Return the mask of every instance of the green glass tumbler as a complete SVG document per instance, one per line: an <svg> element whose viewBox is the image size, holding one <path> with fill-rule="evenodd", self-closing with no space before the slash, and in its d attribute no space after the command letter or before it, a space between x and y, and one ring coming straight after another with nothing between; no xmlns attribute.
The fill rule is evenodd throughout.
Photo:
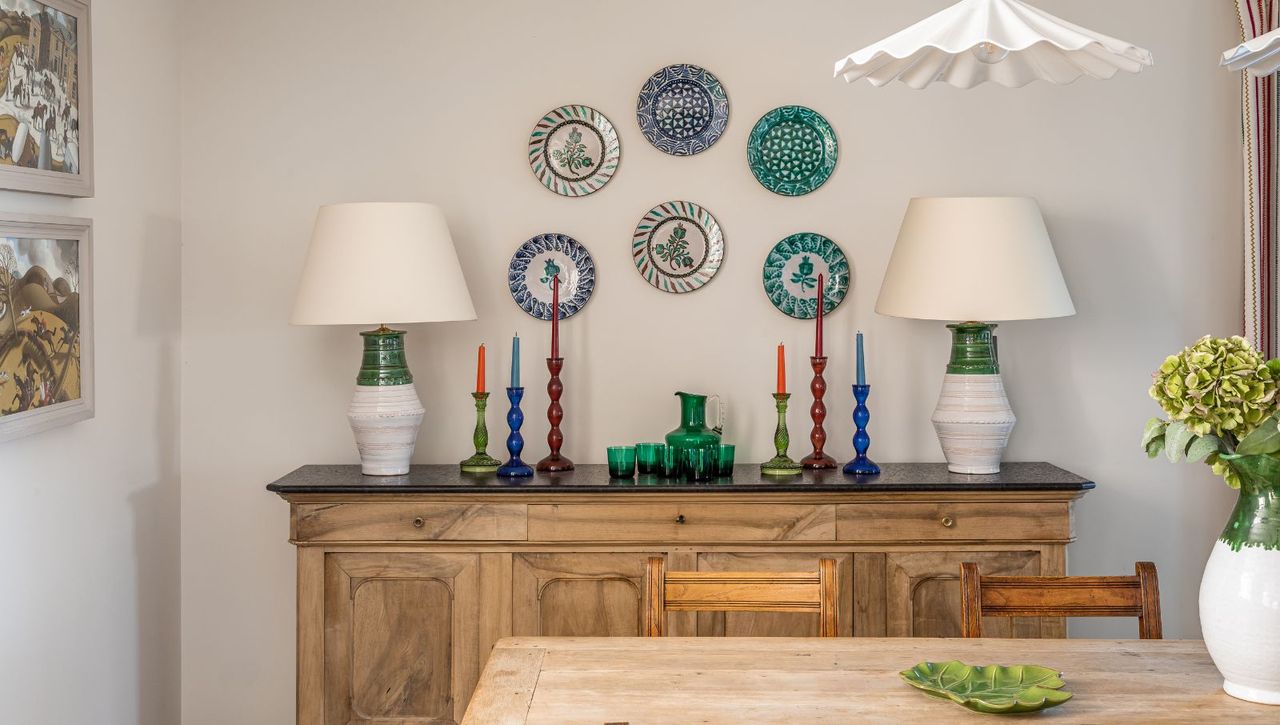
<svg viewBox="0 0 1280 725"><path fill-rule="evenodd" d="M607 450L607 459L610 476L614 478L633 478L636 468L636 450L634 446L609 446Z"/></svg>
<svg viewBox="0 0 1280 725"><path fill-rule="evenodd" d="M659 468L658 473L665 478L674 479L679 477L681 468L681 462L678 449L671 446L664 445L659 452Z"/></svg>
<svg viewBox="0 0 1280 725"><path fill-rule="evenodd" d="M644 475L661 473L661 457L667 446L662 443L636 443L637 472Z"/></svg>
<svg viewBox="0 0 1280 725"><path fill-rule="evenodd" d="M731 444L720 444L716 449L716 475L721 478L732 477L735 461L735 445Z"/></svg>
<svg viewBox="0 0 1280 725"><path fill-rule="evenodd" d="M680 449L681 467L685 480L689 482L702 482L711 480L716 474L716 459L715 446L699 446Z"/></svg>

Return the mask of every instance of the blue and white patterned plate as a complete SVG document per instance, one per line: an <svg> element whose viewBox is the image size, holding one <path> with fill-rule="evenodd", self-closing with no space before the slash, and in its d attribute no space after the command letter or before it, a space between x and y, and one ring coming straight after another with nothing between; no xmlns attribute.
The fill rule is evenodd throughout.
<svg viewBox="0 0 1280 725"><path fill-rule="evenodd" d="M727 126L729 115L729 103L723 87L715 76L697 65L677 64L665 67L652 75L644 85L639 95L637 107L637 120L644 135L654 146L665 153L680 156L696 154L706 150L722 136Z"/></svg>
<svg viewBox="0 0 1280 725"><path fill-rule="evenodd" d="M557 233L546 233L534 237L523 243L513 255L508 272L509 287L514 300L524 311L535 318L548 321L552 319L552 278L558 274L560 278L560 318L565 319L577 313L590 299L595 287L595 265L592 257L585 247L569 236Z"/></svg>
<svg viewBox="0 0 1280 725"><path fill-rule="evenodd" d="M813 319L817 312L817 279L819 274L824 275L824 315L832 312L846 296L850 283L850 268L843 250L831 239L817 233L797 233L787 237L777 243L768 254L763 269L763 282L765 291L771 302L782 312L797 319Z"/></svg>

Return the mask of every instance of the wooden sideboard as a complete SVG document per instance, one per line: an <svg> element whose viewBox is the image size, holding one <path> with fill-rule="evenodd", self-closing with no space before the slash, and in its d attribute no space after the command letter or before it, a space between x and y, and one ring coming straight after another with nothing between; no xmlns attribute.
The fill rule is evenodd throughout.
<svg viewBox="0 0 1280 725"><path fill-rule="evenodd" d="M1094 483L1045 463L1010 463L996 476L950 475L943 464L888 464L879 478L857 479L834 472L809 472L791 480L760 477L758 466L739 466L733 479L692 485L655 480L611 481L604 466L580 466L577 471L513 483L461 474L455 466L416 466L405 477L363 478L357 466L304 466L267 487L291 503L291 540L297 547L297 723L303 724L460 722L490 649L505 636L639 636L646 557L663 554L670 570L815 570L820 556L838 559L840 632L845 636L958 637L960 562L978 561L984 574L1065 575L1067 544L1073 540L1072 505ZM775 613L687 613L669 615L670 636L810 636L816 634L816 615ZM1066 634L1062 620L991 620L983 625L991 636L1060 637Z"/></svg>

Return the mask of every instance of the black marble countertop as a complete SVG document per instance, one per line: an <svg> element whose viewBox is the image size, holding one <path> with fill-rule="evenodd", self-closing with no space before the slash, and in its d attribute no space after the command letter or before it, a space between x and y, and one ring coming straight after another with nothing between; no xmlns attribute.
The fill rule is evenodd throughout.
<svg viewBox="0 0 1280 725"><path fill-rule="evenodd" d="M895 491L918 492L993 491L1082 491L1094 488L1094 482L1045 462L1005 462L999 474L969 475L950 473L944 463L881 463L882 473L876 477L847 476L838 471L806 471L794 477L762 476L759 464L736 465L733 477L693 483L640 475L633 479L611 479L605 464L579 465L575 471L555 474L536 474L533 478L501 479L494 474L463 474L457 465L414 465L406 476L363 476L358 465L305 465L268 485L266 490L281 494L344 494L539 493L568 493L799 492L878 492Z"/></svg>

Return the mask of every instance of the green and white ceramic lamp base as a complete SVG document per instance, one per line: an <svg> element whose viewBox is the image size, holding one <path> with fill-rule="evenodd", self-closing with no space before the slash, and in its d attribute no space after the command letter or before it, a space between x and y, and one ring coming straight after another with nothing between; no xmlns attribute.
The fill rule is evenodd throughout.
<svg viewBox="0 0 1280 725"><path fill-rule="evenodd" d="M937 405L931 419L951 472L965 474L993 474L999 471L1003 453L1016 420L1004 390L992 342L992 331L996 325L976 322L947 325L953 332L952 352Z"/></svg>
<svg viewBox="0 0 1280 725"><path fill-rule="evenodd" d="M374 476L402 475L407 473L425 411L417 395L412 376L407 367L404 350L404 332L381 327L377 330L360 333L364 339L362 364L358 375L355 395L348 409L348 418L360 455L363 474Z"/></svg>

